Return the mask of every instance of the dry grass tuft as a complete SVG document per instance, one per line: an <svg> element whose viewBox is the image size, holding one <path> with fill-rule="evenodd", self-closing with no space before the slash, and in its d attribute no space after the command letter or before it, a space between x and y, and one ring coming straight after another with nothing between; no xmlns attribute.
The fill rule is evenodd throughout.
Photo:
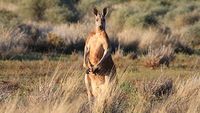
<svg viewBox="0 0 200 113"><path fill-rule="evenodd" d="M129 53L128 53L126 57L129 59L134 60L138 58L138 57L137 53L133 52Z"/></svg>
<svg viewBox="0 0 200 113"><path fill-rule="evenodd" d="M14 56L18 54L25 53L26 51L27 50L26 45L29 40L24 37L26 36L22 33L13 29L10 29L0 28L1 29L0 32L0 56L1 58L10 57Z"/></svg>
<svg viewBox="0 0 200 113"><path fill-rule="evenodd" d="M19 87L20 89L19 83L12 81L1 81L0 84L0 102L4 100L10 96L11 96L11 94L15 93L13 92L17 93L15 92Z"/></svg>
<svg viewBox="0 0 200 113"><path fill-rule="evenodd" d="M199 86L200 88L199 79L200 81L199 77L192 77L187 80L183 81L178 81L177 79L175 86L175 92L165 101L160 104L161 105L156 106L152 112L158 112L158 111L163 113L172 112L184 112L191 113L191 112L195 113L199 112L200 102L198 98L199 98L200 93Z"/></svg>
<svg viewBox="0 0 200 113"><path fill-rule="evenodd" d="M167 65L165 66L169 67L170 62L173 61L173 60L175 57L173 48L171 46L165 47L167 46L162 46L164 47L153 50L150 49L147 56L146 55L146 59L144 63L144 64L146 67L150 67L154 69L155 67L159 67L161 65Z"/></svg>
<svg viewBox="0 0 200 113"><path fill-rule="evenodd" d="M47 43L48 43L53 46L56 47L63 46L64 44L64 43L63 39L62 39L55 34L53 33L48 33L47 36Z"/></svg>
<svg viewBox="0 0 200 113"><path fill-rule="evenodd" d="M121 48L125 51L136 51L147 52L150 47L153 49L158 48L164 45L167 46L171 45L176 48L180 48L178 47L182 44L177 37L173 36L172 35L170 31L166 28L162 28L158 29L155 28L145 29L134 28L134 29L125 30L118 34L119 40L119 44ZM180 44L178 45L177 43L179 43Z"/></svg>
<svg viewBox="0 0 200 113"><path fill-rule="evenodd" d="M172 93L173 89L173 83L172 79L170 79L165 77L161 77L155 80L145 81L144 81L139 84L137 84L138 90L141 96L142 94L143 98L147 100L148 101L152 101L158 99L160 99L165 96L169 96Z"/></svg>

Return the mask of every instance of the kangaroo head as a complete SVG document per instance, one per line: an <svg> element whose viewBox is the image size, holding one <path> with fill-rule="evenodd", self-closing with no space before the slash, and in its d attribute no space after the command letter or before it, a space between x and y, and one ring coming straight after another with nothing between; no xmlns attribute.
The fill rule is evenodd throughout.
<svg viewBox="0 0 200 113"><path fill-rule="evenodd" d="M104 8L101 14L95 7L93 10L93 12L95 16L95 22L96 28L101 30L105 30L106 23L105 18L105 17L107 13L107 8Z"/></svg>

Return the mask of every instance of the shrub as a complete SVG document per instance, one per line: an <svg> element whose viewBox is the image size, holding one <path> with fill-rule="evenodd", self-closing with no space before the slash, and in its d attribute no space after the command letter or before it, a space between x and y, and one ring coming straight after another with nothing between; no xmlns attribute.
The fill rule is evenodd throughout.
<svg viewBox="0 0 200 113"><path fill-rule="evenodd" d="M53 27L52 31L50 32L56 35L56 36L60 38L58 39L63 41L63 47L62 45L61 50L65 52L70 53L74 51L77 51L82 50L83 52L84 44L84 38L86 38L86 34L88 31L88 25L86 24L72 24L70 25L64 24L62 25Z"/></svg>
<svg viewBox="0 0 200 113"><path fill-rule="evenodd" d="M131 8L123 7L122 8L114 10L111 14L109 19L110 27L111 25L113 29L114 27L116 31L119 31L123 29L124 23L125 23L127 18L134 13L132 9ZM129 22L126 23L129 24ZM131 17L130 19L132 19Z"/></svg>
<svg viewBox="0 0 200 113"><path fill-rule="evenodd" d="M170 2L165 0L162 0L158 3L162 6L170 6L172 4Z"/></svg>
<svg viewBox="0 0 200 113"><path fill-rule="evenodd" d="M72 25L65 24L54 26L53 26L49 24L42 25L44 24L37 24L31 23L33 24L21 24L19 25L15 28L7 32L5 28L2 28L5 33L2 33L2 43L0 48L5 48L9 49L16 45L17 46L24 47L26 51L31 52L48 52L52 51L58 53L63 53L63 52L67 53L71 53L75 51L83 51L86 34L88 31L88 26L90 25L84 24L70 24ZM10 42L14 43L11 45L12 47L8 47ZM3 53L7 50L6 49L2 49L2 53ZM18 34L22 34L19 37ZM3 41L4 38L7 41ZM2 46L6 44L8 46ZM13 35L16 34L16 37ZM8 34L8 36L6 35L4 34Z"/></svg>
<svg viewBox="0 0 200 113"><path fill-rule="evenodd" d="M17 26L17 28L19 31L20 32L25 33L23 34L27 35L27 37L34 41L36 41L38 37L40 37L41 34L38 28L32 25L26 24L21 24Z"/></svg>
<svg viewBox="0 0 200 113"><path fill-rule="evenodd" d="M131 15L127 17L124 18L126 18L125 21L124 28L139 27L147 28L148 27L154 27L158 25L159 23L158 19L155 15L151 14L141 13L137 13L132 15Z"/></svg>
<svg viewBox="0 0 200 113"><path fill-rule="evenodd" d="M121 3L130 1L132 0L109 0L113 3Z"/></svg>
<svg viewBox="0 0 200 113"><path fill-rule="evenodd" d="M26 45L29 41L24 38L24 34L12 29L1 28L0 33L0 57L3 58L11 57L16 55L19 54L25 53L27 49Z"/></svg>
<svg viewBox="0 0 200 113"><path fill-rule="evenodd" d="M81 13L81 17L85 15L87 12L88 10L90 12L94 6L96 4L100 2L101 1L93 0L83 0L79 1L79 2L77 7L79 11L80 13L81 11L80 15ZM91 11L91 13L92 13L92 12Z"/></svg>
<svg viewBox="0 0 200 113"><path fill-rule="evenodd" d="M30 23L28 24L22 24L18 25L15 29L14 27L14 31L16 31L22 34L23 34L23 38L20 39L22 40L26 40L26 44L25 42L24 44L28 52L47 52L49 50L56 49L56 46L58 46L53 44L56 44L54 37L56 36L50 34L51 31L53 27L51 25L43 24Z"/></svg>
<svg viewBox="0 0 200 113"><path fill-rule="evenodd" d="M170 8L171 7L167 6L162 7L164 6L160 7L162 6L158 6L156 7L151 10L151 14L157 17L160 16L164 17L165 13L166 15L167 13L170 9Z"/></svg>
<svg viewBox="0 0 200 113"><path fill-rule="evenodd" d="M187 25L192 25L199 21L200 19L200 14L196 12L192 12L194 13L189 13L181 15L177 15L176 17L172 23L173 23L173 26L177 27L175 28L180 28Z"/></svg>
<svg viewBox="0 0 200 113"><path fill-rule="evenodd" d="M154 70L154 68L159 66L162 65L167 65L165 66L169 67L169 63L175 58L174 53L174 49L170 46L167 47L165 46L162 47L157 49L152 50L150 49L146 58L146 61L145 59L144 65L148 67L152 67Z"/></svg>
<svg viewBox="0 0 200 113"><path fill-rule="evenodd" d="M193 13L195 13L196 11L196 14L198 14L197 12L200 12L197 10L199 10L198 7L200 6L198 2L190 2L192 3L187 3L175 4L169 11L166 15L165 17L165 21L170 22L174 22L175 24L174 20L175 21L177 17L178 18L180 19L181 18L190 18L191 15L193 18ZM178 20L175 22L180 22ZM185 19L181 19L183 20Z"/></svg>
<svg viewBox="0 0 200 113"><path fill-rule="evenodd" d="M2 2L6 2L15 3L19 2L21 0L1 0Z"/></svg>
<svg viewBox="0 0 200 113"><path fill-rule="evenodd" d="M45 19L46 19L51 22L56 23L60 23L64 22L71 21L72 16L72 12L67 8L58 7L54 7L54 8L47 9L45 12Z"/></svg>
<svg viewBox="0 0 200 113"><path fill-rule="evenodd" d="M56 34L52 33L48 33L47 36L47 43L55 47L62 46L64 45L64 43L63 39L57 36Z"/></svg>
<svg viewBox="0 0 200 113"><path fill-rule="evenodd" d="M47 5L47 9L45 11L45 19L54 23L59 23L64 22L71 21L72 17L73 19L73 14L70 9L66 6L62 4L62 0L47 0L46 7Z"/></svg>
<svg viewBox="0 0 200 113"><path fill-rule="evenodd" d="M143 25L144 27L151 26L155 26L159 24L157 23L159 23L157 18L155 18L157 17L152 14L148 14L144 17L144 21Z"/></svg>
<svg viewBox="0 0 200 113"><path fill-rule="evenodd" d="M20 23L21 21L17 14L14 13L3 9L4 10L0 10L0 25L4 26L5 27L9 27L14 26Z"/></svg>
<svg viewBox="0 0 200 113"><path fill-rule="evenodd" d="M124 26L126 26L123 28L127 28L138 27L143 26L144 18L144 14L138 13L131 15L126 18Z"/></svg>
<svg viewBox="0 0 200 113"><path fill-rule="evenodd" d="M173 93L174 88L173 84L173 80L170 78L164 77L162 76L155 80L145 81L143 81L139 84L137 84L138 89L141 96L143 96L145 100L149 101L153 101L154 99L154 101L158 99L160 99L165 96L168 96Z"/></svg>
<svg viewBox="0 0 200 113"><path fill-rule="evenodd" d="M124 26L124 28L139 27L144 27L144 28L153 26L157 26L159 23L159 18L164 16L168 11L169 10L168 7L160 8L162 7L155 7L157 8L146 10L148 9L147 7L149 6L146 6L145 10L140 7L139 8L135 6L125 6L127 7L123 7L119 10L121 10L121 13L118 12L118 15L115 14L110 16L113 22L113 19L117 19L119 20L115 22L115 24ZM123 24L120 24L121 23Z"/></svg>
<svg viewBox="0 0 200 113"><path fill-rule="evenodd" d="M144 53L146 53L150 47L153 49L158 48L164 45L166 46L171 45L174 47L179 40L175 37L171 36L170 31L171 30L165 29L162 30L158 29L150 29L134 28L130 28L132 29L124 30L122 32L118 33L118 41L120 46L124 51L128 52L132 51L136 51Z"/></svg>
<svg viewBox="0 0 200 113"><path fill-rule="evenodd" d="M187 32L184 34L186 35L184 35L189 42L191 46L192 45L194 47L196 47L200 45L200 22L196 23L196 24L189 27Z"/></svg>
<svg viewBox="0 0 200 113"><path fill-rule="evenodd" d="M46 4L44 0L24 0L20 5L21 9L20 10L22 11L19 11L23 13L21 14L26 18L37 21L42 20L44 20L44 17L45 11L47 8Z"/></svg>
<svg viewBox="0 0 200 113"><path fill-rule="evenodd" d="M140 43L141 39L140 40L141 36L141 32L140 29L130 29L128 30L123 30L122 32L118 33L118 39L119 45L122 50L126 52L137 51L138 49L138 47Z"/></svg>
<svg viewBox="0 0 200 113"><path fill-rule="evenodd" d="M62 5L60 0L25 0L21 2L20 8L20 12L22 12L22 16L28 19L30 19L36 21L43 21L45 20L50 21L54 23L57 23L69 21L71 17L71 11L66 7Z"/></svg>

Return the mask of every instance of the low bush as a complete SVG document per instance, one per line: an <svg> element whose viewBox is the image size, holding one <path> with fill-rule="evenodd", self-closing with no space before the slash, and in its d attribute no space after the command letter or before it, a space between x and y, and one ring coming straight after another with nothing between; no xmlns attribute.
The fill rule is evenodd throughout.
<svg viewBox="0 0 200 113"><path fill-rule="evenodd" d="M194 47L199 47L200 43L200 22L197 23L189 27L187 31L184 36L186 39L187 41L188 39L189 44Z"/></svg>
<svg viewBox="0 0 200 113"><path fill-rule="evenodd" d="M21 23L21 20L18 16L18 15L10 11L8 11L4 9L0 10L0 25L6 27L10 27L15 26L20 23Z"/></svg>
<svg viewBox="0 0 200 113"><path fill-rule="evenodd" d="M124 51L128 52L133 51L138 52L147 53L148 49L151 47L153 49L158 48L164 45L166 46L171 45L173 45L174 48L177 42L178 44L179 40L178 39L172 36L171 36L170 32L171 34L170 30L166 29L154 29L156 28L145 29L137 28L133 28L128 30L123 30L122 32L118 33L118 41L120 46Z"/></svg>
<svg viewBox="0 0 200 113"><path fill-rule="evenodd" d="M179 28L179 29L185 26L192 25L199 21L200 19L200 14L196 12L192 13L189 13L181 15L177 15L173 22L172 22L174 27Z"/></svg>
<svg viewBox="0 0 200 113"><path fill-rule="evenodd" d="M144 63L145 66L153 68L153 69L160 66L161 65L167 65L165 66L169 67L170 62L174 60L175 56L174 53L174 49L172 47L168 46L169 47L164 46L161 48L156 49L152 50L149 50L148 55L147 53L146 59Z"/></svg>
<svg viewBox="0 0 200 113"><path fill-rule="evenodd" d="M51 33L51 32L47 34L47 43L54 47L59 47L60 45L60 47L64 45L64 43L63 39L59 37L53 33Z"/></svg>
<svg viewBox="0 0 200 113"><path fill-rule="evenodd" d="M113 12L110 14L109 22L108 20L109 24L110 27L111 25L113 29L114 27L116 31L121 31L123 29L125 22L127 26L132 22L133 22L132 19L134 18L129 17L134 13L133 11L130 7L126 7L122 6L124 7L111 11ZM129 21L126 22L126 19L129 18Z"/></svg>
<svg viewBox="0 0 200 113"><path fill-rule="evenodd" d="M61 4L61 0L28 0L23 0L25 1L21 1L19 10L24 18L31 20L38 21L49 21L53 23L57 23L66 22L70 20L72 15L72 12L65 6Z"/></svg>
<svg viewBox="0 0 200 113"><path fill-rule="evenodd" d="M26 46L29 41L29 40L26 39L24 34L12 29L1 28L0 33L0 58L7 58L12 57L16 55L25 53L27 50L27 46Z"/></svg>

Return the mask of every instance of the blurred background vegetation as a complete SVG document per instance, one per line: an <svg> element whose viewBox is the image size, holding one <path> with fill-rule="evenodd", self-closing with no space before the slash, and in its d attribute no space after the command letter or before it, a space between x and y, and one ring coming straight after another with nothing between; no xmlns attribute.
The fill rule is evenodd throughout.
<svg viewBox="0 0 200 113"><path fill-rule="evenodd" d="M0 0L0 23L1 29L7 32L0 35L1 40L3 40L6 34L12 34L17 32L23 34L21 40L28 40L21 43L25 49L22 53L26 51L53 51L65 53L70 53L74 51L83 51L84 41L89 31L91 31L94 24L92 12L93 7L100 9L107 6L109 9L109 13L107 16L107 31L112 43L113 50L119 49L119 48L126 52L146 53L150 47L153 48L159 48L163 46L172 46L175 52L183 52L188 54L199 53L200 46L200 2L196 0L127 0ZM4 54L5 47L0 47L0 55ZM10 38L7 43L10 43L14 38ZM0 41L1 45L6 43L5 41Z"/></svg>

